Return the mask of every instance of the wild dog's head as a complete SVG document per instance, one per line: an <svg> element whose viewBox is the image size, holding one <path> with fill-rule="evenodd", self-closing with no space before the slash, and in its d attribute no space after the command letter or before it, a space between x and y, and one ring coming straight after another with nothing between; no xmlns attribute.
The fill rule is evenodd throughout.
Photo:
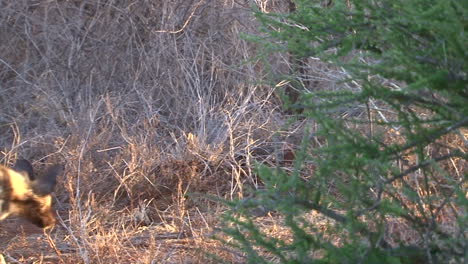
<svg viewBox="0 0 468 264"><path fill-rule="evenodd" d="M35 175L31 164L26 160L18 160L11 169L0 165L0 220L11 214L20 216L28 220L38 226L43 228L55 225L55 216L51 206L52 202L51 192L52 192L56 183L56 178L62 171L62 166L53 166L48 169L45 174L38 177Z"/></svg>

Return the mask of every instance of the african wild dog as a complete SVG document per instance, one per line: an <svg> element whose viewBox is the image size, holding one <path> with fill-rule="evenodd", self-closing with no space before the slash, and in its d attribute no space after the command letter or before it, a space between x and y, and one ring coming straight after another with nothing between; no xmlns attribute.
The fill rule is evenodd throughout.
<svg viewBox="0 0 468 264"><path fill-rule="evenodd" d="M55 216L51 207L52 199L51 194L56 183L56 177L62 170L61 166L53 166L48 169L47 172L39 177L35 177L32 166L27 160L18 160L12 168L8 168L0 165L0 220L2 220L10 214L20 216L28 220L34 224L42 228L50 227L55 224Z"/></svg>

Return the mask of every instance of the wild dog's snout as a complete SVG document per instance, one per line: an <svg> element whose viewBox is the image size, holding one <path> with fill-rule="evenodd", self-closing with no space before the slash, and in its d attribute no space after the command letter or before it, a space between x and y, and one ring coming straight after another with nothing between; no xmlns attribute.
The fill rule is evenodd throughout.
<svg viewBox="0 0 468 264"><path fill-rule="evenodd" d="M11 214L21 216L36 225L43 228L55 225L55 215L52 209L52 199L51 194L56 184L57 176L63 172L62 166L52 166L43 174L39 175L35 175L32 165L26 160L18 160L14 166L10 169L0 165L0 220Z"/></svg>

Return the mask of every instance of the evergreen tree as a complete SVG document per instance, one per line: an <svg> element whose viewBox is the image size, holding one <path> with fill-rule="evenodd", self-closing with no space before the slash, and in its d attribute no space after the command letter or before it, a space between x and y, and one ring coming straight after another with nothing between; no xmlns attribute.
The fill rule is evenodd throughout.
<svg viewBox="0 0 468 264"><path fill-rule="evenodd" d="M262 39L268 52L288 52L298 59L313 57L345 69L349 77L342 82L358 84L359 89L330 91L305 92L291 107L298 109L302 118L310 118L319 125L313 136L324 143L322 147L313 147L309 136L304 137L301 150L297 153L294 172L289 173L277 168L259 166L258 172L265 186L265 190L257 191L256 198L232 203L234 210L225 217L230 224L223 230L235 239L230 244L246 252L249 263L268 263L272 257L283 263L458 263L464 260L466 249L466 181L467 141L465 137L468 123L467 48L468 2L456 0L339 0L329 1L297 0L294 12L283 14L255 13L267 38ZM281 214L291 235L291 240L281 240L264 233L251 216L252 209L260 206L271 209ZM405 230L418 234L410 242L400 240L389 226L396 221ZM360 105L369 112L366 118L341 117L340 112ZM319 229L309 217L312 210L330 220L328 228ZM453 229L447 230L441 223L441 219L452 217ZM312 163L316 169L309 176L305 166Z"/></svg>

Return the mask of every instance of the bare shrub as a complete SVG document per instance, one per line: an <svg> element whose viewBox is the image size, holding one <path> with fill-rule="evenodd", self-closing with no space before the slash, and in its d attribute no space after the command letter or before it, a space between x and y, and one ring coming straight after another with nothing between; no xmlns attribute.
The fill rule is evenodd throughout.
<svg viewBox="0 0 468 264"><path fill-rule="evenodd" d="M269 73L263 71L261 60L251 60L257 48L239 37L241 32L255 32L255 23L247 3L240 1L185 0L133 2L123 1L19 1L0 2L0 104L2 108L0 122L2 161L6 163L22 156L44 163L66 162L66 176L59 179L56 195L58 213L61 224L49 239L50 249L41 251L50 258L64 262L105 263L124 258L137 262L148 263L156 259L168 262L200 261L205 258L199 249L214 251L207 236L223 208L201 196L191 199L193 192L224 197L243 197L247 184L255 188L261 185L251 169L256 161L274 164L286 138L295 142L298 135L291 137L292 131L282 130L287 118L283 115L273 86L261 84L260 79ZM10 259L22 259L34 253L10 250ZM277 8L278 3L265 3L270 8Z"/></svg>

